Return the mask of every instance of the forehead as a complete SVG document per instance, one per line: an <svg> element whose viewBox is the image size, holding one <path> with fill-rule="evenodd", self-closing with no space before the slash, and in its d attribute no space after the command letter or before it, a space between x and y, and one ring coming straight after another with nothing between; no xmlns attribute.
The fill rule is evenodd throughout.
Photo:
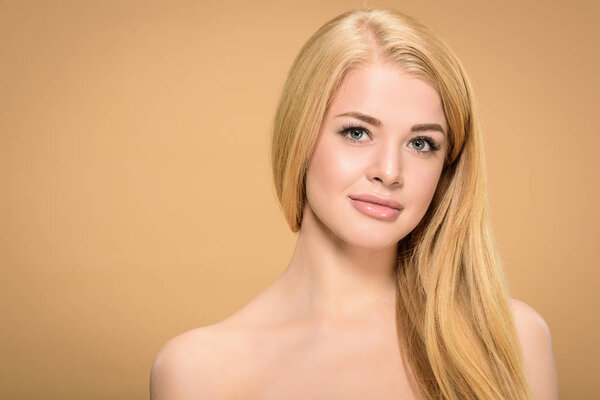
<svg viewBox="0 0 600 400"><path fill-rule="evenodd" d="M377 62L363 65L348 71L332 99L328 113L335 115L349 111L358 111L372 116L381 120L383 125L410 125L418 123L440 123L446 130L446 123L440 96L435 88L427 82L413 75L390 63Z"/></svg>

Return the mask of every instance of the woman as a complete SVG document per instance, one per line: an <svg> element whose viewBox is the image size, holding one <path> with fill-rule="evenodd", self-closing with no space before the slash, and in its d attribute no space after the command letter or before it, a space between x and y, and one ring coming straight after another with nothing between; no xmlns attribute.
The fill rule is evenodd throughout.
<svg viewBox="0 0 600 400"><path fill-rule="evenodd" d="M258 297L225 321L184 333L168 342L156 358L151 377L151 395L154 400L199 398L292 399L557 399L558 389L549 330L541 317L525 304L508 297L491 232L486 202L483 152L472 90L461 64L448 47L426 27L411 18L393 10L359 10L342 14L320 28L307 42L291 67L275 118L272 142L272 162L276 192L289 225L298 235L295 251L285 272Z"/></svg>

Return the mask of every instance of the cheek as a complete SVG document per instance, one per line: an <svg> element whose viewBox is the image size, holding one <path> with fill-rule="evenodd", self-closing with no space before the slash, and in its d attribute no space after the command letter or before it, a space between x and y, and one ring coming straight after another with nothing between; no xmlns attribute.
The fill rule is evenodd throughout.
<svg viewBox="0 0 600 400"><path fill-rule="evenodd" d="M438 184L442 168L442 165L431 165L424 168L415 168L411 170L406 178L407 189L410 188L407 192L412 194L410 199L414 206L424 213L429 206Z"/></svg>
<svg viewBox="0 0 600 400"><path fill-rule="evenodd" d="M356 176L358 168L358 164L352 155L340 149L331 148L334 146L326 146L326 143L320 143L321 145L316 148L308 168L307 175L307 185L314 186L317 190L325 192L335 189L342 189L350 184Z"/></svg>

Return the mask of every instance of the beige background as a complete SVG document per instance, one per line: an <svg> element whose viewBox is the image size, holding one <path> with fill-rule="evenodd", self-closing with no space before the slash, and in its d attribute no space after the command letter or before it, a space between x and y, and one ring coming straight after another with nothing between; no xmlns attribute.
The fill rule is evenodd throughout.
<svg viewBox="0 0 600 400"><path fill-rule="evenodd" d="M268 134L278 95L291 62L303 43L321 24L343 11L363 5L395 7L426 22L446 39L462 60L472 80L482 109L493 222L514 296L528 302L547 319L553 338L563 399L600 399L597 361L600 357L598 307L600 303L599 248L600 226L598 97L600 76L598 6L583 1L504 1L494 4L478 1L275 1L258 3L242 1L126 2L114 1L0 1L0 355L0 398L10 399L147 399L149 370L157 351L166 340L186 330L220 321L245 304L283 272L296 240L286 226L275 199L268 162Z"/></svg>

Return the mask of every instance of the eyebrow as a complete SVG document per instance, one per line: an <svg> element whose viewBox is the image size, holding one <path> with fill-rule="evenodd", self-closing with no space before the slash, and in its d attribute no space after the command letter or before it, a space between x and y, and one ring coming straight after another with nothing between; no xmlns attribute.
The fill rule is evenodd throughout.
<svg viewBox="0 0 600 400"><path fill-rule="evenodd" d="M348 112L337 115L336 117L349 116L365 122L372 125L378 127L382 125L381 121L371 116L357 112ZM427 123L425 124L416 124L411 128L411 132L438 131L445 135L443 127L439 124L431 123Z"/></svg>

